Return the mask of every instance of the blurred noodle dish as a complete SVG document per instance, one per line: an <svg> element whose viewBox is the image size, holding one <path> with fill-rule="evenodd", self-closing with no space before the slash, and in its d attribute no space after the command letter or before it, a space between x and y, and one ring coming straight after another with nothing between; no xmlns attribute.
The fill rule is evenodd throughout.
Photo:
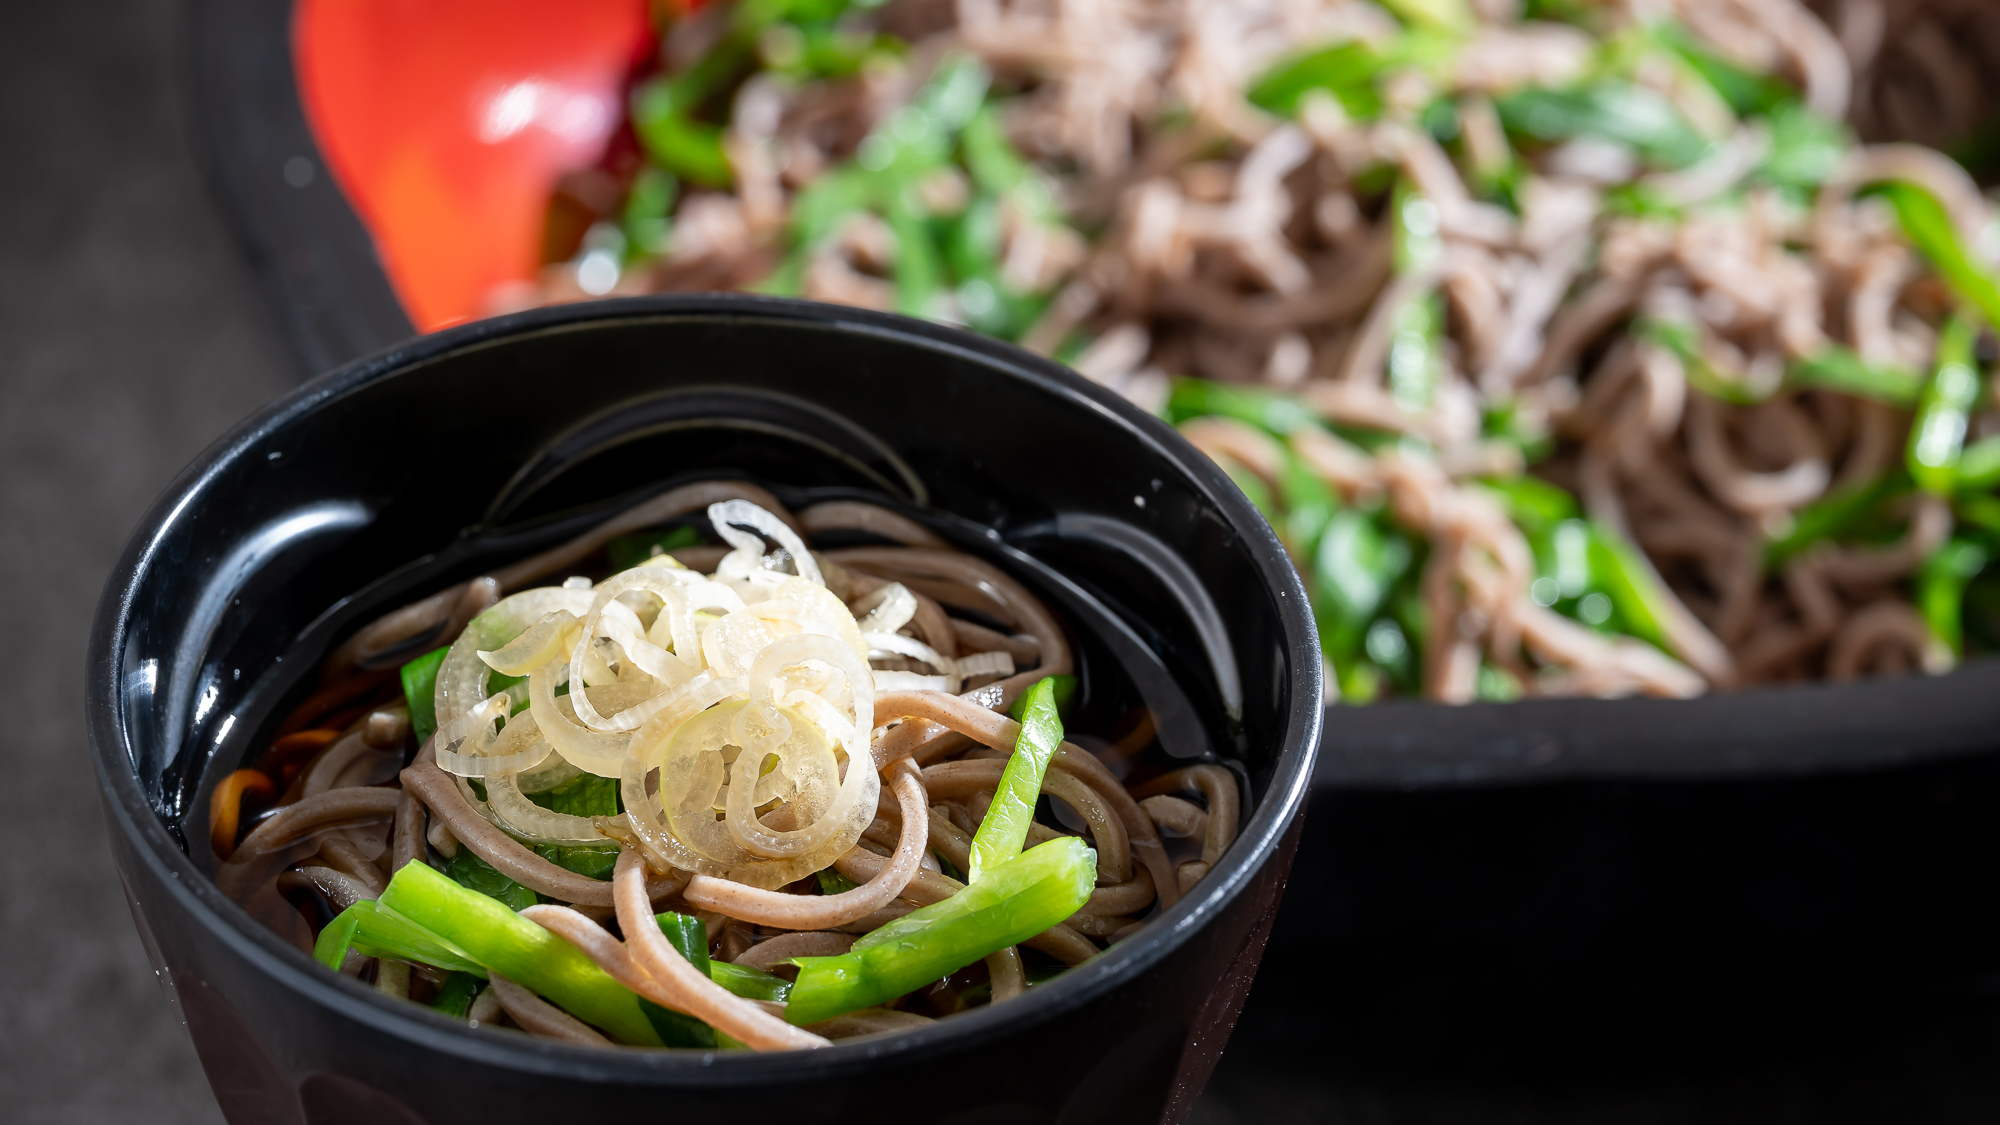
<svg viewBox="0 0 2000 1125"><path fill-rule="evenodd" d="M2000 10L1859 0L1632 0L1178 0L741 0L659 15L660 50L630 77L629 116L597 166L565 174L552 195L539 280L495 291L492 310L640 292L741 289L877 308L962 325L1054 357L1172 421L1264 510L1306 578L1340 696L1351 703L1402 695L1452 702L1555 695L1676 697L1778 682L1941 670L2000 641L2000 415L1988 379L2000 316L2000 234L1972 172L2000 155L1983 77L2000 57Z"/></svg>

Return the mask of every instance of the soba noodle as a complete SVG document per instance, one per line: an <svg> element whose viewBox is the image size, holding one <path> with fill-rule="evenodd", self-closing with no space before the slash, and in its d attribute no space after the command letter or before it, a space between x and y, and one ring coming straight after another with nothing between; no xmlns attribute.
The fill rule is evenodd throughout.
<svg viewBox="0 0 2000 1125"><path fill-rule="evenodd" d="M1942 146L1984 170L2000 169L2000 133L1989 125L2000 67L2000 15L1971 0L1439 0L892 0L885 4L706 5L668 28L661 73L641 77L632 122L636 140L559 190L550 226L582 237L534 291L495 295L501 303L738 286L935 317L1021 342L1173 419L1265 508L1308 579L1337 683L1350 701L1401 693L1454 702L1534 695L1688 694L1779 681L1949 667L1972 646L2000 644L2000 584L1983 566L2000 544L2000 419L1982 377L1999 302L1989 203ZM1958 316L1976 326L1971 390L1940 406L1941 339Z"/></svg>
<svg viewBox="0 0 2000 1125"><path fill-rule="evenodd" d="M210 825L222 888L333 969L370 978L379 992L467 1019L569 1043L809 1049L839 1038L906 1030L956 1012L1007 1000L1092 957L1177 899L1235 840L1241 799L1235 776L1220 765L1163 770L1137 753L1154 740L1150 715L1128 707L1116 768L1054 734L1056 688L1074 665L1056 616L1019 582L889 509L847 500L792 515L763 489L717 480L671 490L563 546L382 616L325 661L321 682L263 755L213 788ZM1009 895L1001 871L1059 854L1081 884L1038 925L953 955L943 971L793 1026L789 978L823 959L859 957L875 932L920 911ZM1038 785L1048 822L1013 819L1021 845L978 843L1017 784ZM517 917L535 924L497 945L478 946L453 924L501 928ZM886 540L897 545L812 549L800 535ZM438 643L391 684L370 668ZM999 918L1033 918L1036 899L1002 897ZM728 552L688 544L703 513ZM560 568L596 572L549 587L527 584ZM983 846L999 864L982 883L974 852ZM731 772L754 761L763 768L730 786ZM1020 722L997 712L1021 695ZM898 929L897 950L923 945Z"/></svg>

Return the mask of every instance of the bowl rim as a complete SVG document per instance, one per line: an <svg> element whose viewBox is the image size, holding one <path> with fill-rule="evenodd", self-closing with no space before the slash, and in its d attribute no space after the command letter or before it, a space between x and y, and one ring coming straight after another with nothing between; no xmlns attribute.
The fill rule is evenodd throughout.
<svg viewBox="0 0 2000 1125"><path fill-rule="evenodd" d="M1150 970L1238 897L1276 853L1308 796L1324 715L1322 668L1316 629L1299 576L1271 527L1220 470L1159 419L1053 361L987 337L887 313L745 294L667 294L543 307L454 327L349 363L279 397L238 424L185 467L140 520L105 585L92 628L86 672L86 720L109 830L126 838L132 856L188 915L234 955L305 1000L360 1025L431 1051L525 1074L637 1085L728 1086L751 1080L812 1080L865 1071L878 1058L918 1059L977 1046L1071 1012ZM119 667L137 587L178 515L256 441L361 388L449 357L508 345L510 341L633 321L767 321L884 338L996 368L1084 405L1176 465L1240 536L1252 564L1272 588L1290 663L1281 744L1269 786L1229 852L1198 886L1144 930L1092 960L1093 971L1063 975L1017 1003L970 1011L917 1030L809 1051L601 1050L476 1029L408 1004L395 1004L356 981L328 974L229 900L177 845L145 797L132 763Z"/></svg>

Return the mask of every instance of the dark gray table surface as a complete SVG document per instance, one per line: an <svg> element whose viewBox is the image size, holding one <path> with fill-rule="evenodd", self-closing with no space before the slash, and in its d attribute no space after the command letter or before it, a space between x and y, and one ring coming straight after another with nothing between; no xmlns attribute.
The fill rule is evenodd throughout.
<svg viewBox="0 0 2000 1125"><path fill-rule="evenodd" d="M211 207L188 145L175 83L175 5L162 0L0 5L0 480L0 745L6 764L0 802L0 1119L25 1122L214 1122L222 1120L185 1034L146 964L106 849L82 721L82 677L87 631L100 587L134 522L179 468L243 414L296 380L223 225Z"/></svg>
<svg viewBox="0 0 2000 1125"><path fill-rule="evenodd" d="M221 1120L184 1033L146 965L105 847L83 731L81 678L87 629L100 586L134 522L176 470L229 425L300 377L195 167L179 82L175 5L165 0L0 5L0 610L0 980L0 1120L31 1122L209 1122ZM1991 1120L2000 1098L2000 1019L1989 1006L1898 1014L1872 1035L1771 1042L1719 1063L1563 1066L1561 1060L1485 1067L1467 1061L1467 1043L1489 1035L1509 1059L1533 1058L1499 1020L1489 1028L1454 1027L1441 1009L1438 1066L1403 1026L1393 1047L1335 1011L1292 1011L1283 981L1266 977L1251 1000L1250 1017L1194 1118L1203 1125L1320 1121L1385 1123ZM1423 1026L1426 1000L1413 998L1404 1025Z"/></svg>

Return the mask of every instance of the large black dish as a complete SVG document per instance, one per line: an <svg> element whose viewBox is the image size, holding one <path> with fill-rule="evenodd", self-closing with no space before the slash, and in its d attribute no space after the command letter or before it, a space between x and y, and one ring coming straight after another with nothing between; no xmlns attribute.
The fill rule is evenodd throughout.
<svg viewBox="0 0 2000 1125"><path fill-rule="evenodd" d="M1887 768L1984 749L1986 704L2000 685L2000 661L1931 679L1757 690L1687 702L1558 700L1448 708L1401 703L1344 712L1330 725L1316 783L1327 790L1477 785L1580 779L1679 780L1793 776L1812 771ZM362 225L325 169L299 100L289 47L290 5L259 0L196 0L186 8L184 26L194 127L209 178L307 374L315 373L389 346L413 334ZM315 171L287 182L286 164L297 159Z"/></svg>
<svg viewBox="0 0 2000 1125"><path fill-rule="evenodd" d="M1298 582L1273 535L1225 477L1158 423L1060 368L1003 345L889 316L747 297L650 298L539 311L444 332L323 377L256 416L190 466L142 523L104 594L90 652L88 718L116 857L146 946L178 999L219 1099L232 1122L540 1121L642 1113L702 1116L726 1109L778 1120L1178 1121L1207 1077L1255 971L1295 844L1322 716L1318 646ZM977 549L1061 603L1107 612L1105 649L1187 710L1197 736L1245 765L1255 804L1240 841L1190 897L1093 964L1015 1001L905 1036L792 1055L590 1051L459 1026L324 972L224 899L178 842L175 827L201 803L204 765L237 761L341 631L428 584L462 578L501 548L529 549L624 499L600 492L610 464L643 464L663 479L733 466L794 487L857 487L929 502Z"/></svg>
<svg viewBox="0 0 2000 1125"><path fill-rule="evenodd" d="M1594 1048L1679 1037L1678 1013L1694 1011L1731 1028L1764 1027L1741 1017L1819 997L1806 1021L1822 1029L1866 1022L1853 1004L1826 1006L1825 980L1878 993L1960 987L2000 969L2000 898L1978 892L2000 851L2000 744L1991 719L2000 709L2000 663L1986 661L1944 676L1756 690L1690 701L1554 700L1449 708L1417 702L1331 710L1314 784L1316 815L1301 844L1300 873L1266 958L1271 1003L1250 1005L1243 1030L1323 1056L1364 1040L1369 1055L1432 1071L1450 1046L1497 1067L1494 1044L1514 1042L1530 1053L1554 1041ZM201 0L188 9L195 110L211 174L303 357L357 354L405 334L395 317L363 315L395 303L359 224L326 176L293 190L279 176L285 158L315 152L290 75L285 7L248 0ZM1258 1046L1248 1059L1297 1070L1296 1059ZM1542 1035L1519 1034L1522 1011L1543 1012ZM1303 1027L1286 1022L1288 1011L1313 1014Z"/></svg>

